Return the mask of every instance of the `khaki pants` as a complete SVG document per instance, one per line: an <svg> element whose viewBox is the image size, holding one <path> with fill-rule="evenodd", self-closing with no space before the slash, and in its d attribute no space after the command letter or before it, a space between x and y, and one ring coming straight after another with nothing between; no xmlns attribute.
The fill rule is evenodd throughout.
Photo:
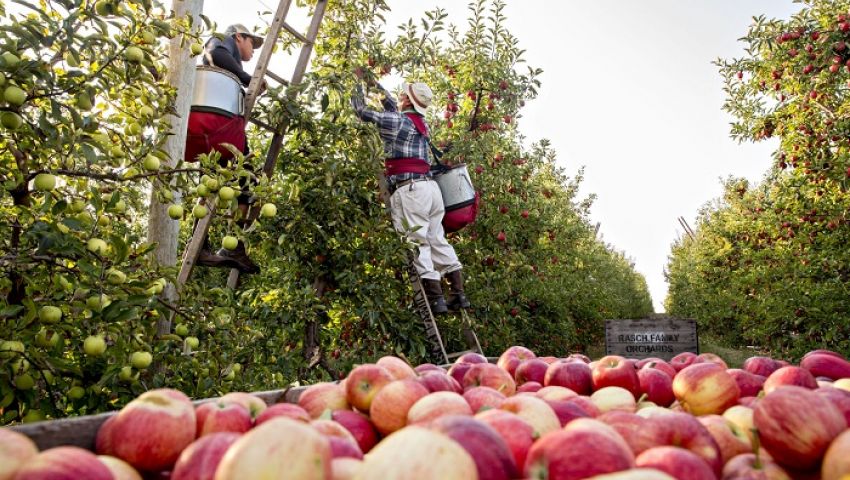
<svg viewBox="0 0 850 480"><path fill-rule="evenodd" d="M410 239L419 245L419 255L414 264L422 279L440 280L441 276L463 268L453 248L446 240L442 222L445 211L442 197L439 186L432 180L424 180L409 183L398 188L390 198L390 205L394 227L397 231L406 233Z"/></svg>

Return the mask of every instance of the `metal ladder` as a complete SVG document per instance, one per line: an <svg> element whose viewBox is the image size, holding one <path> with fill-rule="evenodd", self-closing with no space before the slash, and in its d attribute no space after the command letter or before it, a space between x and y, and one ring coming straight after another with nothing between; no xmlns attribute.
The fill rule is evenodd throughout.
<svg viewBox="0 0 850 480"><path fill-rule="evenodd" d="M282 125L272 126L251 118L251 114L266 77L270 78L283 85L296 85L303 80L327 5L328 0L317 0L307 33L303 35L285 22L292 0L281 0L271 24L246 93L245 104L245 119L273 133L262 171L265 176L272 175L284 138L283 133L287 128L286 119ZM189 278L200 254L216 209L216 201L207 202L203 198L199 201L208 208L208 215L198 221L191 239L185 249L180 271L175 285L179 291ZM303 44L291 80L288 81L268 69L275 45L284 30ZM226 286L232 289L238 284L240 270L231 269ZM259 207L253 205L248 214L248 222L256 217Z"/></svg>
<svg viewBox="0 0 850 480"><path fill-rule="evenodd" d="M425 334L430 346L429 359L434 362L449 364L453 360L467 353L477 353L484 355L483 350L473 329L471 319L465 309L460 310L463 331L468 350L448 353L436 320L431 309L423 287L421 278L415 266L416 251L408 250L407 274L412 285L414 306L419 316L423 326ZM382 197L389 211L389 192L385 177L382 172L379 181L380 189Z"/></svg>

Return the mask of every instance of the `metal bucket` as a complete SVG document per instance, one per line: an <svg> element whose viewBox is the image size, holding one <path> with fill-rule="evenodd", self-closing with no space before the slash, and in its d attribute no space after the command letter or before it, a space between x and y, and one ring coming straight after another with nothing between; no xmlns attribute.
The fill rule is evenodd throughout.
<svg viewBox="0 0 850 480"><path fill-rule="evenodd" d="M475 200L475 191L470 178L466 164L460 164L452 167L444 173L435 176L434 179L438 184L441 190L445 208L447 212L473 204Z"/></svg>
<svg viewBox="0 0 850 480"><path fill-rule="evenodd" d="M238 77L230 72L216 67L201 65L196 67L195 84L191 106L193 111L200 111L216 113L228 116L244 115L244 92Z"/></svg>

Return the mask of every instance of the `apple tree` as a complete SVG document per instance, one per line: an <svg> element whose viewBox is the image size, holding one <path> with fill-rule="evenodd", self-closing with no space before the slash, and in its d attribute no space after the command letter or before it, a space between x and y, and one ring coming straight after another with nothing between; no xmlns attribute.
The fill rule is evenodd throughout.
<svg viewBox="0 0 850 480"><path fill-rule="evenodd" d="M744 39L746 56L717 62L726 83L726 110L735 117L731 135L740 141L762 141L773 137L779 141L772 166L760 184L752 186L741 180L729 179L723 199L703 209L695 239L683 239L675 245L668 270L672 288L667 301L671 312L698 317L707 327L723 332L730 342L763 345L787 355L801 354L814 348L831 348L848 351L847 309L848 263L847 238L848 182L850 178L850 142L846 109L850 71L850 2L809 1L787 22L757 17Z"/></svg>

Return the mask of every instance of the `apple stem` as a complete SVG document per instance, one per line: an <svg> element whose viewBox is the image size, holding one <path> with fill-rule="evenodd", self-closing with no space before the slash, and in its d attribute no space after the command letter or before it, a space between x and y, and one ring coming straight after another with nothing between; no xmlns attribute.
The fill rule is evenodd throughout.
<svg viewBox="0 0 850 480"><path fill-rule="evenodd" d="M760 439L759 432L757 428L751 428L752 436L752 445L755 458L753 465L754 469L762 469L762 463L760 457Z"/></svg>
<svg viewBox="0 0 850 480"><path fill-rule="evenodd" d="M648 395L645 393L643 393L639 398L637 402L638 404L642 402L648 398Z"/></svg>

